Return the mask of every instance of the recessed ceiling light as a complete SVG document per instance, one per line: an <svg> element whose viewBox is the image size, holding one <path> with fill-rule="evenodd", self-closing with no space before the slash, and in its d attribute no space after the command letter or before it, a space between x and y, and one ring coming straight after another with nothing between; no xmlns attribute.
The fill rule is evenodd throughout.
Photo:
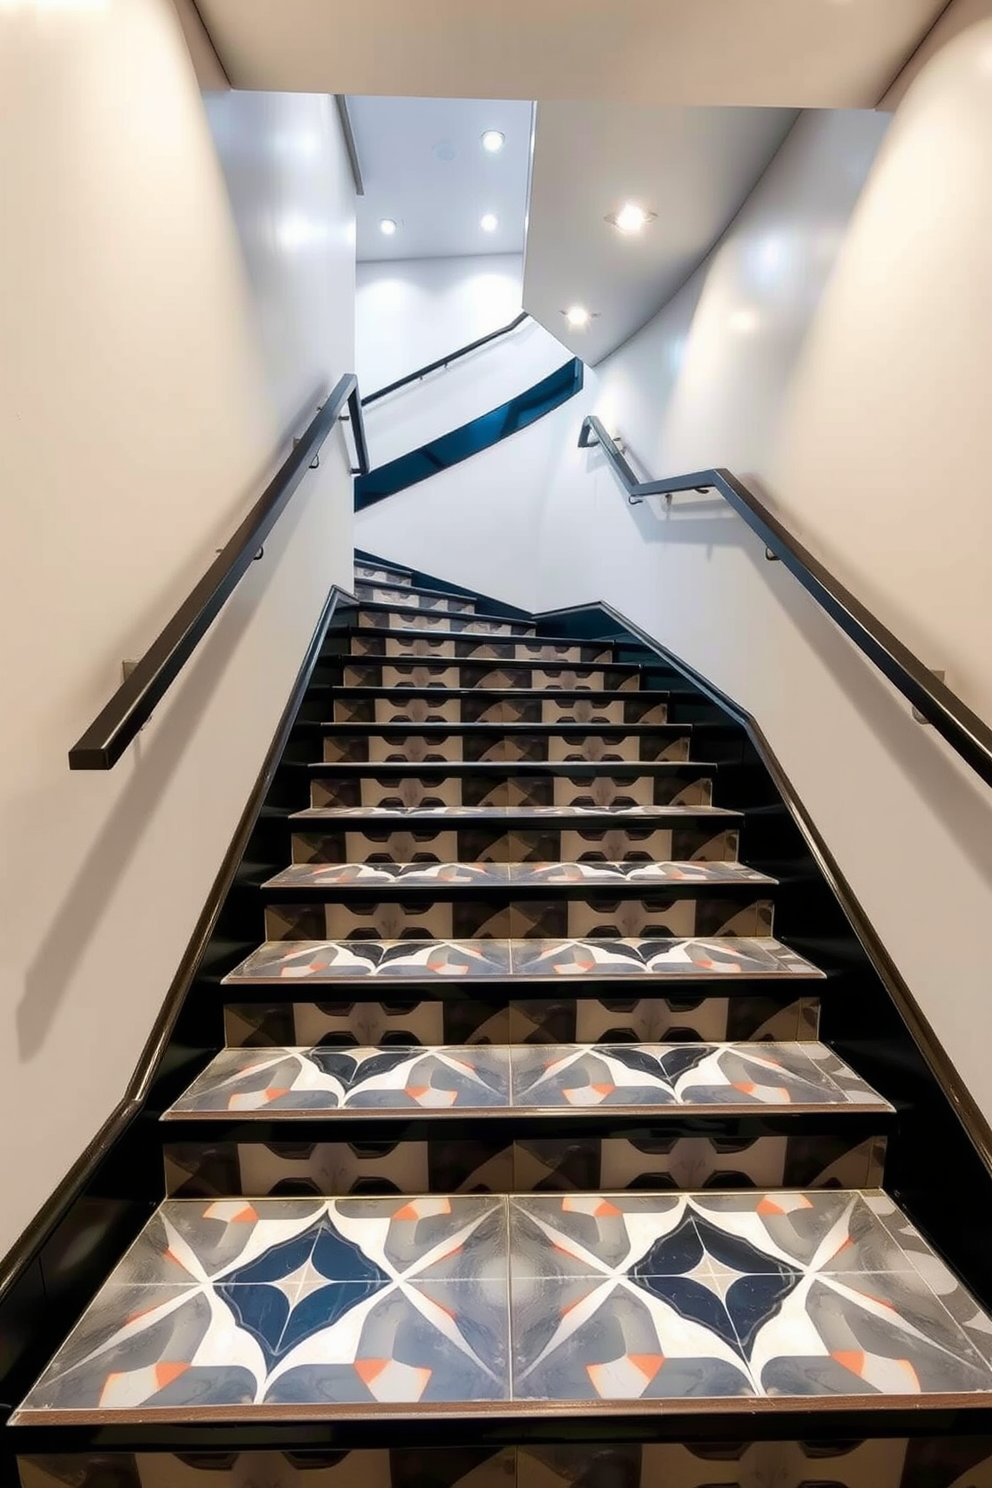
<svg viewBox="0 0 992 1488"><path fill-rule="evenodd" d="M496 215L492 213L487 213L481 218L480 223L482 230L490 233L495 231L498 226L498 219Z"/></svg>
<svg viewBox="0 0 992 1488"><path fill-rule="evenodd" d="M380 231L387 236L391 236L396 233L398 224L394 219L388 218L383 218L380 222Z"/></svg>
<svg viewBox="0 0 992 1488"><path fill-rule="evenodd" d="M634 235L642 231L644 227L656 217L657 213L649 212L635 203L628 202L615 214L609 216L605 219L625 235Z"/></svg>
<svg viewBox="0 0 992 1488"><path fill-rule="evenodd" d="M481 142L484 149L490 153L497 153L502 149L505 143L505 134L498 130L486 130L481 137Z"/></svg>
<svg viewBox="0 0 992 1488"><path fill-rule="evenodd" d="M570 328L581 329L588 325L592 315L585 307L578 305L573 305L563 312Z"/></svg>

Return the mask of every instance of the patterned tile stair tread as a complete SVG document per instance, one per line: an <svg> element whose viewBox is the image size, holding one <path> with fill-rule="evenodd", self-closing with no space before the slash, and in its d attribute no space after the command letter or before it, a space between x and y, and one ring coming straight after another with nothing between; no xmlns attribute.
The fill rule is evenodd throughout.
<svg viewBox="0 0 992 1488"><path fill-rule="evenodd" d="M15 1425L249 1420L472 1413L510 1416L630 1411L692 1414L773 1412L891 1407L988 1408L992 1401L992 1323L888 1196L879 1191L822 1189L811 1191L482 1195L165 1201L157 1210L12 1418Z"/></svg>
<svg viewBox="0 0 992 1488"><path fill-rule="evenodd" d="M222 979L224 983L300 981L321 982L409 981L456 977L463 981L509 978L559 982L577 977L631 979L664 977L702 979L819 979L823 972L772 937L719 937L704 939L623 937L606 939L428 940L267 941Z"/></svg>
<svg viewBox="0 0 992 1488"><path fill-rule="evenodd" d="M460 887L485 888L599 888L687 886L773 886L778 881L737 861L655 862L632 860L623 862L437 862L303 863L291 865L266 881L262 888L358 890L387 887L444 890Z"/></svg>
<svg viewBox="0 0 992 1488"><path fill-rule="evenodd" d="M290 814L289 820L328 820L360 817L435 820L449 818L468 818L544 822L560 819L598 819L612 820L703 817L740 821L742 813L734 810L706 805L651 805L603 806L551 805L531 807L523 806L376 806L310 807Z"/></svg>
<svg viewBox="0 0 992 1488"><path fill-rule="evenodd" d="M425 1109L438 1116L475 1109L493 1115L518 1113L555 1116L601 1109L616 1113L734 1114L769 1107L808 1110L892 1111L891 1106L822 1043L717 1043L713 1044L489 1045L443 1047L311 1048L230 1048L222 1050L165 1115L166 1120L215 1115L307 1117L359 1112L385 1116Z"/></svg>

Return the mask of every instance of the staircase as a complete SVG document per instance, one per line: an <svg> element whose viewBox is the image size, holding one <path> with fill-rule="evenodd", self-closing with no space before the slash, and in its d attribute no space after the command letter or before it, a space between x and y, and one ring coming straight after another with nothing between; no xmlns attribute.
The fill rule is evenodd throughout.
<svg viewBox="0 0 992 1488"><path fill-rule="evenodd" d="M735 810L724 793L746 773L737 726L630 636L552 635L530 619L370 560L356 568L356 607L329 633L260 832L283 858L276 873L245 863L237 896L259 944L225 943L184 1007L155 1115L167 1192L12 1417L24 1488L137 1488L432 1485L611 1488L941 1487L992 1483L992 1321L883 1186L915 1156L895 1056L889 1077L874 995L825 934L776 938L776 911L819 903L807 880L768 871L784 813L778 800ZM742 835L759 849L754 867L738 858ZM862 1036L866 1068L843 1056Z"/></svg>

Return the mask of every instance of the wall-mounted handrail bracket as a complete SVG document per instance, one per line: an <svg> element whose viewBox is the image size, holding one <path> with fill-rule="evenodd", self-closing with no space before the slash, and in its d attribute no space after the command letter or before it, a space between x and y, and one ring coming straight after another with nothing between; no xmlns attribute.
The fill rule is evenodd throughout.
<svg viewBox="0 0 992 1488"><path fill-rule="evenodd" d="M778 520L750 489L725 468L698 471L672 481L639 481L615 440L598 418L591 414L583 420L578 442L580 449L599 445L631 504L647 497L694 491L717 492L763 543L767 560L781 562L828 615L910 703L918 721L931 724L985 783L992 785L992 729L943 683L943 674L929 669L873 614Z"/></svg>
<svg viewBox="0 0 992 1488"><path fill-rule="evenodd" d="M351 373L344 375L320 407L303 435L293 441L293 449L223 549L142 657L127 674L111 699L69 752L69 769L110 770L151 716L152 711L175 680L250 565L264 556L264 541L309 469L316 468L320 448L346 408L351 412L358 473L367 473L370 463L356 375Z"/></svg>

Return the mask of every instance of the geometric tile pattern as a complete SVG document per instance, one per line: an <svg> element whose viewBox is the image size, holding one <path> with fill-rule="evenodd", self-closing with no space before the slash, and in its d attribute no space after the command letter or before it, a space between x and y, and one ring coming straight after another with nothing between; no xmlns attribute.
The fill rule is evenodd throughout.
<svg viewBox="0 0 992 1488"><path fill-rule="evenodd" d="M702 978L821 978L823 974L803 958L769 937L703 940L624 938L601 940L445 940L266 942L223 979L225 983L266 980L352 981L426 979L456 977L464 981L521 976L533 981L583 977L616 979L667 976Z"/></svg>
<svg viewBox="0 0 992 1488"><path fill-rule="evenodd" d="M456 635L467 634L505 636L533 636L536 628L533 623L484 618L474 613L470 615L453 613L449 614L406 608L394 611L384 607L363 607L358 613L357 624L360 629L383 629L422 633L435 632L444 635Z"/></svg>
<svg viewBox="0 0 992 1488"><path fill-rule="evenodd" d="M877 1186L882 1180L886 1138L836 1130L753 1136L669 1133L657 1125L647 1137L629 1128L623 1137L564 1129L561 1135L514 1137L495 1126L457 1135L449 1126L442 1141L432 1141L423 1132L378 1138L368 1131L360 1143L341 1139L332 1131L318 1141L289 1131L282 1140L250 1138L247 1133L189 1141L180 1126L173 1128L165 1147L167 1192L176 1196L210 1198L365 1194L584 1192L603 1190L674 1191L697 1189L844 1188Z"/></svg>
<svg viewBox="0 0 992 1488"><path fill-rule="evenodd" d="M404 891L411 888L513 887L541 887L563 889L574 886L614 889L640 885L651 886L695 884L756 886L771 885L776 881L740 862L552 862L546 863L448 862L366 862L348 863L296 863L269 879L264 887L357 889L389 887Z"/></svg>
<svg viewBox="0 0 992 1488"><path fill-rule="evenodd" d="M712 804L712 771L705 765L680 762L649 763L626 768L588 763L474 761L455 764L364 762L327 764L311 784L311 804L313 808L477 806L481 808L578 806L590 809L632 806L704 806Z"/></svg>
<svg viewBox="0 0 992 1488"><path fill-rule="evenodd" d="M166 1119L206 1113L268 1116L363 1111L391 1113L420 1109L438 1113L483 1110L489 1115L518 1111L559 1116L599 1109L632 1112L718 1109L722 1113L773 1107L888 1110L888 1104L821 1043L786 1044L497 1046L439 1047L224 1049L166 1114Z"/></svg>
<svg viewBox="0 0 992 1488"><path fill-rule="evenodd" d="M590 730L589 725L548 727L491 723L466 724L453 722L433 729L404 727L325 725L323 759L328 763L422 763L511 761L533 763L542 761L592 763L674 762L688 760L690 735L676 726L639 728L637 732Z"/></svg>
<svg viewBox="0 0 992 1488"><path fill-rule="evenodd" d="M733 989L732 995L720 996L703 983L692 998L680 987L672 998L577 996L560 992L544 997L473 997L468 990L441 998L427 990L397 999L391 991L342 1000L337 991L328 1002L323 988L318 999L296 1000L296 991L274 986L269 999L225 1003L226 1044L232 1047L289 1046L379 1047L386 1045L409 1047L520 1043L547 1045L573 1043L706 1042L791 1041L816 1039L820 1004L812 995L775 997L764 992Z"/></svg>
<svg viewBox="0 0 992 1488"><path fill-rule="evenodd" d="M126 1255L15 1415L19 1423L120 1421L130 1410L160 1421L224 1418L249 1406L257 1419L279 1405L327 1418L364 1404L440 1410L482 1402L516 1415L525 1401L573 1406L599 1401L672 1402L702 1410L714 1401L736 1399L775 1409L787 1400L874 1398L988 1405L992 1391L992 1323L960 1285L943 1273L937 1291L926 1274L930 1251L905 1248L892 1214L875 1212L884 1196L840 1189L762 1193L607 1193L195 1201L167 1200Z"/></svg>
<svg viewBox="0 0 992 1488"><path fill-rule="evenodd" d="M305 1455L277 1451L224 1453L199 1450L194 1457L121 1453L96 1459L64 1455L21 1458L22 1488L108 1488L107 1471L113 1471L113 1488L243 1488L251 1482L265 1488L420 1488L427 1482L434 1488L661 1488L805 1488L827 1482L833 1488L986 1488L992 1479L992 1437L971 1435L964 1437L871 1438L863 1440L607 1443L468 1449L435 1448L312 1450Z"/></svg>
<svg viewBox="0 0 992 1488"><path fill-rule="evenodd" d="M551 726L563 724L594 726L667 725L668 709L667 695L633 690L624 693L560 689L549 694L545 689L526 689L519 682L515 687L483 691L467 688L407 685L384 691L377 686L336 689L333 704L333 721L339 724L376 724L380 725L457 723L464 724Z"/></svg>

